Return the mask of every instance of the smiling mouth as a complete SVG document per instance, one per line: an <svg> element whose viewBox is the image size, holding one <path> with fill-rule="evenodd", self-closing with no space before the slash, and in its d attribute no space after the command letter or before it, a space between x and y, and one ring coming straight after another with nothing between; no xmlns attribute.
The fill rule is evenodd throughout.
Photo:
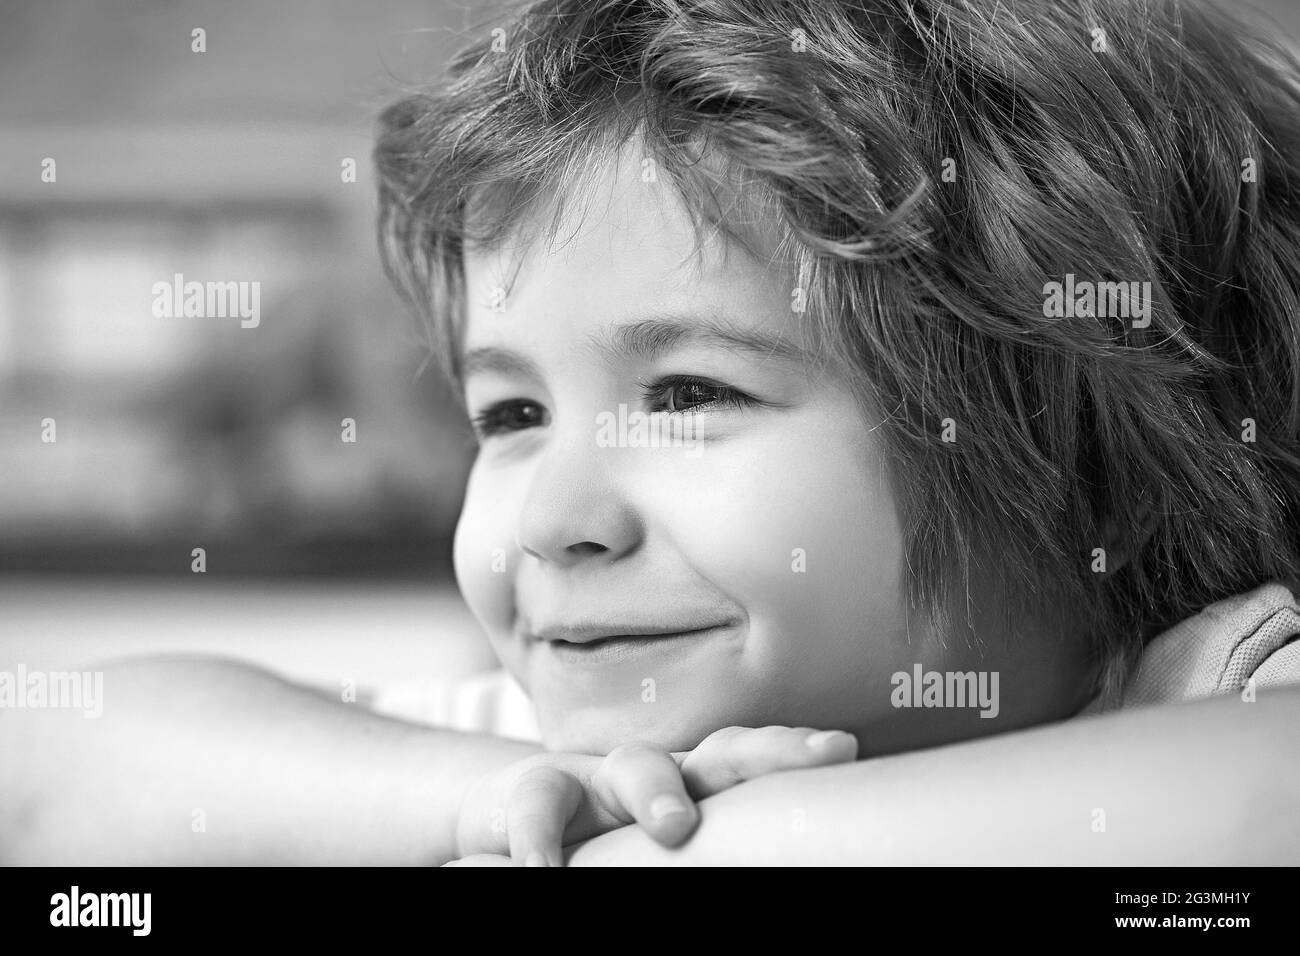
<svg viewBox="0 0 1300 956"><path fill-rule="evenodd" d="M717 624L675 631L629 634L581 635L581 639L572 640L554 637L541 641L557 657L571 662L610 663L650 656L670 655L684 651L705 639L718 635L734 626L731 621Z"/></svg>

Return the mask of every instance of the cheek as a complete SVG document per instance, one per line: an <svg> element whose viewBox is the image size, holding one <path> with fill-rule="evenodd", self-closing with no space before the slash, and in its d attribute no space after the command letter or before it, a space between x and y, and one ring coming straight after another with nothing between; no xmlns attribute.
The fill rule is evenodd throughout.
<svg viewBox="0 0 1300 956"><path fill-rule="evenodd" d="M790 542L784 574L774 576L771 586L776 597L770 608L773 616L789 627L805 629L800 639L827 645L847 642L852 653L862 657L870 642L884 639L901 619L903 604L903 549L902 532L886 476L866 450L846 449L838 454L805 458L792 469L787 481L803 508L777 524L774 533Z"/></svg>
<svg viewBox="0 0 1300 956"><path fill-rule="evenodd" d="M512 601L511 578L519 557L508 516L509 509L501 506L501 500L486 484L476 465L469 478L465 499L454 537L453 556L456 579L462 595L473 613L491 636L509 628L512 620Z"/></svg>
<svg viewBox="0 0 1300 956"><path fill-rule="evenodd" d="M691 488L707 490L678 495L673 507L678 544L700 572L736 598L743 605L771 617L815 623L855 622L862 629L864 606L892 615L902 604L903 576L902 533L889 483L873 449L861 441L837 442L835 436L823 434L824 441L756 447L732 455L733 449L719 450L714 475L700 474Z"/></svg>
<svg viewBox="0 0 1300 956"><path fill-rule="evenodd" d="M917 654L908 637L902 531L890 485L876 450L856 432L837 434L823 428L747 449L734 445L705 449L687 495L678 487L672 508L675 546L695 570L747 610L750 631L739 666L727 679L746 683L748 697L794 703L807 720L822 712L838 726L851 719L865 719L877 700L887 707L888 695L864 693L864 688L888 687L888 675Z"/></svg>

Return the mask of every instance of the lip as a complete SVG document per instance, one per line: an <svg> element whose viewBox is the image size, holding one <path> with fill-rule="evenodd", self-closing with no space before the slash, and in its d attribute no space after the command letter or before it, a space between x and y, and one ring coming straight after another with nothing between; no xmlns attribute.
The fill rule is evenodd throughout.
<svg viewBox="0 0 1300 956"><path fill-rule="evenodd" d="M728 621L714 624L697 625L675 630L642 628L581 626L547 629L536 635L546 650L558 660L571 664L611 664L650 658L664 658L677 656L733 628L736 622Z"/></svg>
<svg viewBox="0 0 1300 956"><path fill-rule="evenodd" d="M654 639L674 637L714 630L733 625L732 621L697 621L643 623L639 624L596 622L559 623L537 628L530 633L533 638L546 643L565 643L573 645L586 645L621 639Z"/></svg>

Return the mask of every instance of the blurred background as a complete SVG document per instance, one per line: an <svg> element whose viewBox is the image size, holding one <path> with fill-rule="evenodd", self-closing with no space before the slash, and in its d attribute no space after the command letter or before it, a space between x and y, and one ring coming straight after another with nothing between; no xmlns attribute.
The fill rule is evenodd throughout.
<svg viewBox="0 0 1300 956"><path fill-rule="evenodd" d="M481 35L498 5L440 0L40 0L0 2L0 667L59 668L108 654L180 649L231 653L319 683L402 679L431 671L447 675L487 668L492 661L450 580L450 542L472 449L467 433L437 377L420 373L426 358L412 324L383 280L374 245L375 192L369 159L375 116L400 85L433 79L464 38ZM260 324L245 329L238 317L157 317L152 287L179 274L187 281L260 282ZM1300 38L1300 0L1257 0L1284 32ZM344 418L355 421L355 442L343 441ZM204 548L205 572L193 570L195 548Z"/></svg>
<svg viewBox="0 0 1300 956"><path fill-rule="evenodd" d="M420 374L426 359L413 323L383 279L374 243L375 187L369 159L376 114L406 84L430 80L494 7L426 1L220 0L7 0L0 5L0 662L55 667L96 655L176 649L233 653L327 682L343 675L386 678L433 666L475 670L492 663L451 581L450 546L473 444L435 373ZM260 323L245 329L239 317L155 316L153 284L187 281L260 282ZM205 572L193 571L193 549L204 548ZM355 421L355 442L344 441L344 419Z"/></svg>

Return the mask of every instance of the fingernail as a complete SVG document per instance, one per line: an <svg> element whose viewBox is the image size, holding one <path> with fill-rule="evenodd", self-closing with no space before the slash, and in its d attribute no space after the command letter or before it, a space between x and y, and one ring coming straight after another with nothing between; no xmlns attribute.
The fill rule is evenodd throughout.
<svg viewBox="0 0 1300 956"><path fill-rule="evenodd" d="M678 797L669 793L655 797L649 804L649 811L653 819L661 819L670 815L689 812L689 807Z"/></svg>
<svg viewBox="0 0 1300 956"><path fill-rule="evenodd" d="M805 740L805 744L810 747L816 747L834 739L848 737L849 735L842 731L832 730L818 732L810 735Z"/></svg>
<svg viewBox="0 0 1300 956"><path fill-rule="evenodd" d="M537 851L533 851L527 855L524 866L529 867L544 867L548 866L547 860L543 854Z"/></svg>

